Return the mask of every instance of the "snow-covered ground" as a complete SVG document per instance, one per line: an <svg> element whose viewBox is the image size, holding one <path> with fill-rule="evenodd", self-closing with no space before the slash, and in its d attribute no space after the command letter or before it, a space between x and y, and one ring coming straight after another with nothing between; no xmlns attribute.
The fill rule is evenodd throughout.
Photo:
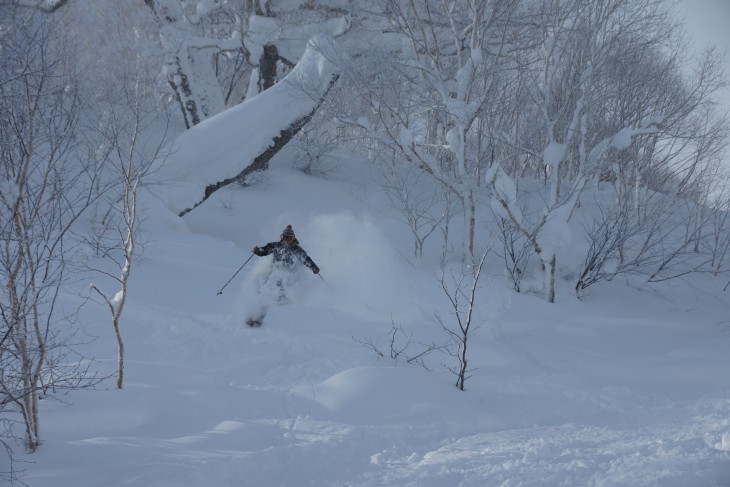
<svg viewBox="0 0 730 487"><path fill-rule="evenodd" d="M500 275L498 258L490 262L480 286L468 354L470 372L464 392L455 388L456 357L437 349L424 357L424 368L403 359L449 340L435 313L452 326L449 304L438 282L439 236L431 237L422 260L410 259L413 245L406 228L396 222L363 164L345 155L326 177L295 172L288 157L281 157L249 187L228 186L181 219L169 207L197 201L209 164L227 167L240 158L240 151L216 152L216 161L200 161L210 134L228 130L252 114L241 108L207 121L203 128L188 131L179 147L198 147L195 162L181 149L168 162L186 169L171 198L158 188L144 197L146 242L143 258L134 264L122 327L126 348L125 388L117 391L113 377L95 388L44 401L41 420L43 444L33 456L18 455L23 481L33 487L172 486L308 486L479 487L502 486L666 486L683 487L730 486L730 292L722 292L722 283L705 276L650 286L619 279L596 286L580 302L571 294L569 280L559 283L557 304L549 304L535 294L514 294ZM221 294L217 293L255 247L276 239L286 224L292 224L302 245L322 270L322 279L303 268L289 291L289 303L271 306L262 327L253 329L243 324L252 308L271 299L257 296L259 280L268 272L269 258L254 258ZM117 346L106 307L89 302L81 311L77 350L92 358L102 374L114 374ZM397 360L391 359L391 330L396 329L394 350L403 352Z"/></svg>
<svg viewBox="0 0 730 487"><path fill-rule="evenodd" d="M151 241L135 268L122 327L127 352L125 389L116 391L113 379L94 390L76 391L62 401L45 400L42 419L45 442L36 454L25 458L23 481L34 487L137 486L730 486L730 361L727 294L701 280L638 288L624 281L600 286L581 302L562 289L554 306L535 296L511 293L497 275L489 274L477 307L481 327L474 331L469 354L472 371L463 393L454 386L454 357L435 351L425 361L431 370L388 359L393 322L415 339L407 351L416 354L426 344L446 342L446 334L433 317L434 310L448 318L447 301L429 264L411 265L404 256L412 244L347 183L310 176L276 167L253 187L225 189L180 222L160 210L146 223ZM267 269L268 258L254 259L220 295L216 293L255 246L275 239L286 224L292 224L303 246L322 269L323 280L303 268L286 305L271 307L262 328L252 329L243 324L251 286ZM86 306L83 331L99 339L87 347L106 372L114 372L116 352L111 326L103 306ZM374 344L387 355L381 359L366 342Z"/></svg>

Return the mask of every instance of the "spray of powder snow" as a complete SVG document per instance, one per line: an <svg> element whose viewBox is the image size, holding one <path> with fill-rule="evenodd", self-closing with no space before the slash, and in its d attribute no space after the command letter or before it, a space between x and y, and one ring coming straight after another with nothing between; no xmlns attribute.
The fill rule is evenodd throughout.
<svg viewBox="0 0 730 487"><path fill-rule="evenodd" d="M258 318L263 316L270 307L283 304L300 302L303 289L302 284L303 278L309 276L302 276L302 269L289 270L273 263L271 256L258 258L254 257L256 261L242 282L242 298L240 304L241 308L240 312L248 318Z"/></svg>
<svg viewBox="0 0 730 487"><path fill-rule="evenodd" d="M378 226L371 220L357 217L349 213L317 215L307 221L292 222L301 246L321 269L321 278L312 274L309 269L297 263L293 272L280 268L272 263L272 257L255 258L242 281L240 312L248 317L257 317L273 306L288 304L319 306L344 309L365 319L390 317L403 311L411 297L411 285L404 279L408 275L391 244ZM285 299L281 297L280 280L285 290Z"/></svg>
<svg viewBox="0 0 730 487"><path fill-rule="evenodd" d="M347 213L341 213L315 216L304 228L308 241L302 244L319 266L324 280L306 289L310 299L328 306L361 313L365 319L372 317L382 318L383 314L391 315L400 312L410 299L411 287L405 279L406 273L402 262L384 233L374 221Z"/></svg>

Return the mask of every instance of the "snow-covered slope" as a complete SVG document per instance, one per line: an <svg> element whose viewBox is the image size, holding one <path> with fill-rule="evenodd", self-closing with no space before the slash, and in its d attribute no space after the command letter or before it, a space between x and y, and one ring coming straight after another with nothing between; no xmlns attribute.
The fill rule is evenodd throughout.
<svg viewBox="0 0 730 487"><path fill-rule="evenodd" d="M553 486L730 486L730 403L728 295L708 277L640 287L618 280L593 287L584 301L575 300L565 282L553 306L533 295L512 293L501 277L499 261L491 263L479 291L468 355L470 372L464 393L454 387L456 358L443 348L449 337L434 316L437 312L448 327L454 324L449 305L437 279L440 248L428 245L422 261L411 260L412 240L368 179L367 165L343 153L338 168L323 178L294 171L285 153L249 187L225 187L183 219L174 216L180 201L190 201L215 174L225 176L245 151L256 151L280 121L276 97L263 97L229 111L184 134L167 171L173 181L143 198L147 236L144 255L134 266L121 328L126 347L125 389L116 391L113 377L94 390L72 392L63 401L44 400L41 421L43 445L34 456L20 457L23 481L33 487L415 486L420 487ZM277 239L285 225L292 224L303 247L322 269L322 279L303 269L291 287L288 304L270 307L263 326L254 330L243 324L247 315L267 297L259 294L259 280L268 272L269 258L254 258L221 294L217 293L256 246ZM89 302L81 311L79 336L80 352L95 359L102 375L115 373L116 346L106 308ZM420 367L405 360L431 348ZM245 131L263 138L237 139Z"/></svg>
<svg viewBox="0 0 730 487"><path fill-rule="evenodd" d="M135 270L123 330L127 347L126 389L119 391L110 380L95 391L76 391L63 403L49 400L43 407L44 445L25 467L24 481L33 486L458 486L730 486L730 390L726 302L701 289L703 282L639 290L618 282L599 288L584 302L566 296L553 306L534 296L510 294L495 276L482 291L479 312L485 323L474 332L470 353L472 371L465 392L459 391L445 366L455 366L453 356L433 351L424 361L431 370L389 359L392 323L414 337L408 353L447 339L432 313L449 314L432 269L413 267L399 254L411 244L353 193L346 182L325 181L280 167L261 177L256 187L225 190L179 226L161 212L148 226L152 242ZM253 330L243 324L249 287L266 268L266 259L255 259L220 296L217 291L255 246L275 238L285 224L292 224L304 247L320 265L324 280L302 271L289 304L271 307L263 327ZM114 340L103 309L85 308L86 333L100 337L91 347L102 368L112 373L115 363ZM380 358L368 343L385 352Z"/></svg>

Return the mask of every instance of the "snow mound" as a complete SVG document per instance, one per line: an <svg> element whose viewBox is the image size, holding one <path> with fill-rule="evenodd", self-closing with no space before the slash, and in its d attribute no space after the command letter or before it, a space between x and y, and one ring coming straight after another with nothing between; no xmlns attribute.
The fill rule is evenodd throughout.
<svg viewBox="0 0 730 487"><path fill-rule="evenodd" d="M334 417L326 419L335 420L350 424L397 424L405 420L419 422L419 417L424 421L432 421L433 417L441 411L464 409L464 397L459 397L460 391L447 383L435 383L432 376L426 370L416 367L365 366L345 370L316 385L311 389L299 388L296 393L317 403Z"/></svg>

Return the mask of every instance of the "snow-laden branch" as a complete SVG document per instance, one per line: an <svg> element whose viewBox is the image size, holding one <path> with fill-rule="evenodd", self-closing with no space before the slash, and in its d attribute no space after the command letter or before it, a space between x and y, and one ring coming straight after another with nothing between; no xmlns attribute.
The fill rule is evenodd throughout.
<svg viewBox="0 0 730 487"><path fill-rule="evenodd" d="M606 137L587 150L584 144L585 116L582 112L583 102L582 97L576 104L567 143L559 143L551 136L543 152L543 162L551 171L550 198L546 203L540 218L530 227L526 226L517 197L516 184L497 163L485 174L485 179L491 191L492 207L496 214L511 222L518 231L523 234L541 260L546 274L546 287L548 301L552 302L554 298L554 283L555 259L559 249L570 245L572 237L569 222L580 197L592 176L601 170L601 162L610 150L622 151L627 149L635 137L657 133L661 128L662 117L658 116L652 117L639 127L625 127ZM578 145L580 156L580 168L564 192L558 193L560 178L560 166L568 157L569 149L578 133L581 138Z"/></svg>
<svg viewBox="0 0 730 487"><path fill-rule="evenodd" d="M591 166L595 165L609 149L623 150L627 149L630 145L633 138L640 135L656 134L659 130L663 119L661 116L650 118L647 123L642 126L637 128L625 127L614 134L605 138L595 145L590 151L588 157L588 161Z"/></svg>
<svg viewBox="0 0 730 487"><path fill-rule="evenodd" d="M15 5L20 7L33 8L40 10L47 13L52 13L59 9L68 3L68 0L12 0L6 3L11 5Z"/></svg>
<svg viewBox="0 0 730 487"><path fill-rule="evenodd" d="M182 216L204 201L217 190L235 181L239 181L253 171L266 169L268 162L312 117L339 76L334 60L338 55L339 50L332 37L316 36L309 40L305 54L285 79L258 95L240 104L206 120L182 134L175 146L175 152L160 173L168 188L167 198L170 208Z"/></svg>

